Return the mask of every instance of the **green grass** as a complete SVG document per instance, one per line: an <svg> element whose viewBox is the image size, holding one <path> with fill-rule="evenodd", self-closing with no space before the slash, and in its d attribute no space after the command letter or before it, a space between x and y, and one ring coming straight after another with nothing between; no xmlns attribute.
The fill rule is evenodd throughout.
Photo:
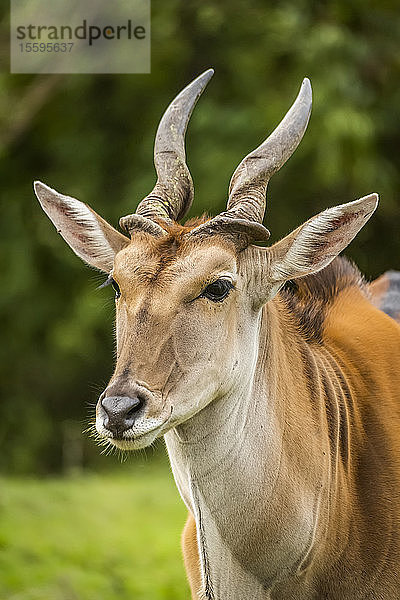
<svg viewBox="0 0 400 600"><path fill-rule="evenodd" d="M180 548L180 535L185 519L185 507L180 499L168 467L165 463L134 462L123 471L115 474L83 474L72 478L34 479L0 478L0 600L154 600L163 599L186 600L190 597L185 577Z"/></svg>

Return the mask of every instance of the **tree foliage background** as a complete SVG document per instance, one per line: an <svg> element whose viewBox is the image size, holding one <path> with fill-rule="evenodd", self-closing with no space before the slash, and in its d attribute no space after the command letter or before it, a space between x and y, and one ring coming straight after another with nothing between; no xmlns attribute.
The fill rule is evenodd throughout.
<svg viewBox="0 0 400 600"><path fill-rule="evenodd" d="M65 449L80 433L113 366L113 302L111 290L95 290L104 278L82 264L59 237L37 203L32 191L32 180L39 179L90 204L104 217L116 226L119 216L132 212L154 183L152 160L153 138L160 116L172 97L195 76L212 65L217 71L193 114L187 137L187 153L196 188L196 199L191 214L220 211L224 206L229 177L242 157L258 145L280 120L292 102L305 75L311 77L314 93L314 107L307 135L291 160L270 182L266 220L274 241L323 208L377 191L382 199L378 212L347 250L369 279L390 268L400 269L399 151L400 143L400 14L395 0L264 1L152 0L152 71L150 75L8 75L8 16L4 6L2 22L2 63L0 105L0 162L2 193L0 228L1 293L0 298L1 342L0 471L44 473L61 469L69 459ZM82 463L94 465L99 450L84 436Z"/></svg>

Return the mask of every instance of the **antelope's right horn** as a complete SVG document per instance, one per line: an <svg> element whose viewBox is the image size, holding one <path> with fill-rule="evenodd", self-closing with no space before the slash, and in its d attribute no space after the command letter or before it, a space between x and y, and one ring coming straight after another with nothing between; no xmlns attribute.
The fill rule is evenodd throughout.
<svg viewBox="0 0 400 600"><path fill-rule="evenodd" d="M197 101L213 74L213 69L208 69L180 92L166 110L161 120L157 131L154 148L154 162L158 178L154 189L139 203L135 214L152 220L162 219L178 221L184 217L192 204L194 192L192 179L186 163L185 150L185 133L190 116ZM132 221L129 215L120 220L121 227L128 229Z"/></svg>

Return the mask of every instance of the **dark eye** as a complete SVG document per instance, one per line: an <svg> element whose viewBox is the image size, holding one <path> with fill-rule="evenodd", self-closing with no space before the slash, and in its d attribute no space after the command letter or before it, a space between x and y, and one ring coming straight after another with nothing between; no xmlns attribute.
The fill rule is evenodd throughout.
<svg viewBox="0 0 400 600"><path fill-rule="evenodd" d="M111 274L110 274L104 283L100 285L98 289L100 289L106 287L110 285L112 286L115 292L115 299L117 300L121 295L120 289L118 284L117 283L113 278Z"/></svg>
<svg viewBox="0 0 400 600"><path fill-rule="evenodd" d="M115 299L117 300L121 295L120 289L118 284L117 283L114 279L111 279L111 284L115 292Z"/></svg>
<svg viewBox="0 0 400 600"><path fill-rule="evenodd" d="M218 279L212 283L207 286L200 296L200 297L204 297L215 302L221 302L226 298L233 286L232 282L226 279Z"/></svg>

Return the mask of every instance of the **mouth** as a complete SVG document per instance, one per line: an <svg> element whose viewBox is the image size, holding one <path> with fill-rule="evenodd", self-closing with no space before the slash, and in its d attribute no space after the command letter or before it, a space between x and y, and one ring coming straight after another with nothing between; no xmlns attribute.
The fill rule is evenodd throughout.
<svg viewBox="0 0 400 600"><path fill-rule="evenodd" d="M155 440L158 436L158 430L153 430L149 432L141 435L123 438L108 437L107 440L114 446L122 450L131 451L145 448L151 445Z"/></svg>
<svg viewBox="0 0 400 600"><path fill-rule="evenodd" d="M142 419L134 424L134 426L121 434L117 436L111 431L104 427L103 423L96 423L97 432L100 438L107 441L114 446L122 450L129 451L141 449L150 446L157 438L165 433L165 429L172 416L173 408L171 405L171 411L165 420L160 423L154 424L155 419L150 419L151 423L146 423L146 419Z"/></svg>

